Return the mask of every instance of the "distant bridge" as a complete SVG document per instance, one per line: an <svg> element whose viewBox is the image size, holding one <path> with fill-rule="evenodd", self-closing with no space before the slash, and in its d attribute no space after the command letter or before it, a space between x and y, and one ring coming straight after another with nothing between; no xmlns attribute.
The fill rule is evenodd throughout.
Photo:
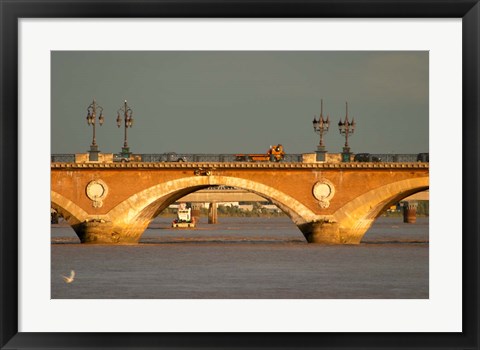
<svg viewBox="0 0 480 350"><path fill-rule="evenodd" d="M266 198L246 190L233 187L225 187L220 186L216 187L213 187L191 193L179 199L177 202L186 203L210 203L215 202L219 203L232 202L264 202L269 200ZM403 201L429 200L429 191L425 191L416 193L402 200Z"/></svg>
<svg viewBox="0 0 480 350"><path fill-rule="evenodd" d="M229 202L264 202L269 200L259 195L249 191L243 189L232 187L212 187L206 189L200 190L189 194L179 199L177 202L203 203L212 202L222 203Z"/></svg>

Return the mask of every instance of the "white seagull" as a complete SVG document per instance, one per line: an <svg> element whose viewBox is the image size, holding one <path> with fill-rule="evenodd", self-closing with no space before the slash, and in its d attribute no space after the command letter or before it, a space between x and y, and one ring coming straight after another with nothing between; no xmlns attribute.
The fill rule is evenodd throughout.
<svg viewBox="0 0 480 350"><path fill-rule="evenodd" d="M65 276L62 276L65 282L68 283L72 283L74 280L75 275L75 271L73 270L71 270L70 275L69 277Z"/></svg>

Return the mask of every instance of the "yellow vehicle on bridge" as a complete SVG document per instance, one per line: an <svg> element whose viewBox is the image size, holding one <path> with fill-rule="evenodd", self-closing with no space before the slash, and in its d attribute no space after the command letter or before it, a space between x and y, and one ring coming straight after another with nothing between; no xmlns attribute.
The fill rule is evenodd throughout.
<svg viewBox="0 0 480 350"><path fill-rule="evenodd" d="M282 145L278 144L270 147L266 154L235 154L236 161L247 161L251 162L266 161L273 161L278 162L284 159L285 153Z"/></svg>

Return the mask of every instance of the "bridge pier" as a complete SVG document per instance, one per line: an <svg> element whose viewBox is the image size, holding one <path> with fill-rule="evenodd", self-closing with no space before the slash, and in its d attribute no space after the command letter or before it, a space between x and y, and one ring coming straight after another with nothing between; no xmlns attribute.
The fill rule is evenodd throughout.
<svg viewBox="0 0 480 350"><path fill-rule="evenodd" d="M90 219L74 225L71 225L82 243L91 244L136 244L147 227L144 225L129 227L121 227L111 222L100 219Z"/></svg>
<svg viewBox="0 0 480 350"><path fill-rule="evenodd" d="M323 244L327 245L344 244L359 244L363 236L364 231L353 230L341 228L338 222L324 221L320 222L313 222L297 225L309 243Z"/></svg>
<svg viewBox="0 0 480 350"><path fill-rule="evenodd" d="M403 203L402 201L403 207L403 222L406 223L415 223L416 221L416 213L418 205L418 202L414 201L404 201Z"/></svg>
<svg viewBox="0 0 480 350"><path fill-rule="evenodd" d="M218 205L216 202L212 202L209 204L208 219L208 224L217 224L218 222L218 215L217 208L218 210Z"/></svg>
<svg viewBox="0 0 480 350"><path fill-rule="evenodd" d="M191 216L196 219L195 220L196 222L200 222L199 221L201 210L201 204L197 203L192 203L191 208Z"/></svg>

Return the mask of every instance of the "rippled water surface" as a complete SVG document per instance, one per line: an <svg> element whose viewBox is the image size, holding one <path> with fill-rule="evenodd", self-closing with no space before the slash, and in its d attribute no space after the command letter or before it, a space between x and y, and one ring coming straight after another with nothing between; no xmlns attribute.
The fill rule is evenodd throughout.
<svg viewBox="0 0 480 350"><path fill-rule="evenodd" d="M367 233L360 245L325 246L307 243L301 233L289 218L229 218L219 217L219 224L209 226L203 217L196 229L170 229L171 218L157 218L143 235L140 244L124 246L98 245L81 245L72 228L62 225L52 225L52 244L51 248L52 270L51 298L76 299L84 298L91 299L148 299L241 298L273 299L314 298L362 298L428 298L428 261L429 243L428 218L417 218L417 224L404 224L401 218L379 218ZM76 280L70 284L65 283L60 275L67 275L71 269L76 270Z"/></svg>

